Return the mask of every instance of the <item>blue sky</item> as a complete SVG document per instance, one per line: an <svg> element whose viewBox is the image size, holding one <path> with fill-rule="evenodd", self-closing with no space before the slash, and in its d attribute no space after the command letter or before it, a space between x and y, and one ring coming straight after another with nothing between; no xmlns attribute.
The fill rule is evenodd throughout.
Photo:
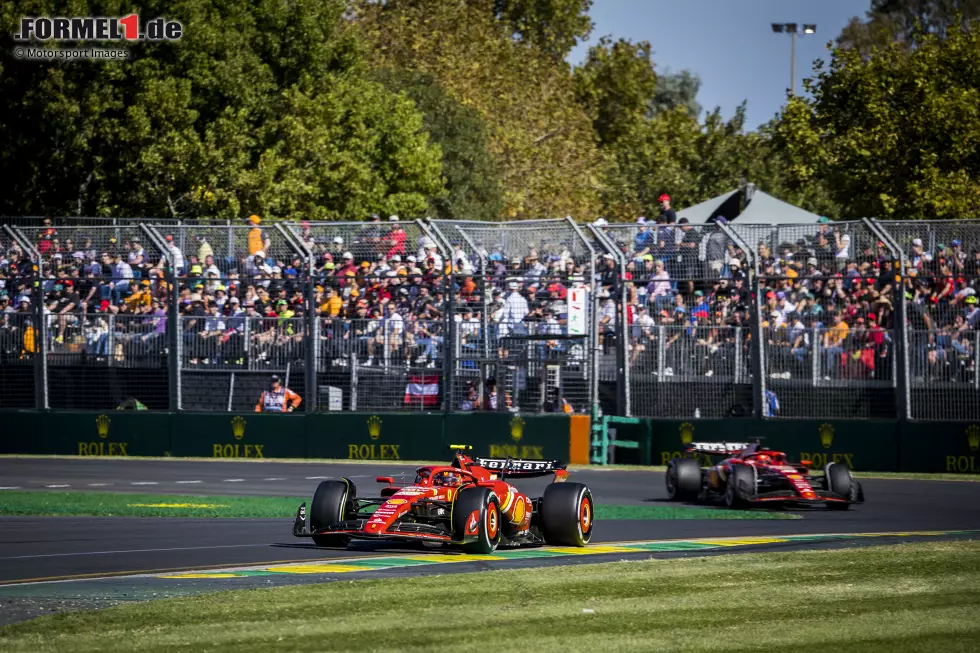
<svg viewBox="0 0 980 653"><path fill-rule="evenodd" d="M719 106L727 118L743 100L748 100L746 129L753 129L773 117L784 104L790 81L790 35L772 33L771 22L817 23L817 34L796 39L796 86L798 94L803 92L801 79L811 76L814 59L829 60L827 42L835 39L852 16L863 16L871 3L867 0L595 0L590 13L595 26L589 42L578 46L568 58L572 64L582 63L591 45L604 35L651 43L657 69L676 71L687 69L699 75L703 82L697 99L707 111Z"/></svg>

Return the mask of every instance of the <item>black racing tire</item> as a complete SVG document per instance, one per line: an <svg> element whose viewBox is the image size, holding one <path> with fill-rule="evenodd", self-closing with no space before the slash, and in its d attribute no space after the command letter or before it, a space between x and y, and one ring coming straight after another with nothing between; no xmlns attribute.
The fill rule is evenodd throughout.
<svg viewBox="0 0 980 653"><path fill-rule="evenodd" d="M847 511L850 507L850 501L857 499L858 484L854 479L850 469L846 464L831 462L825 468L824 483L825 489L843 499L847 499L849 503L837 502L830 502L826 504L828 509L832 510Z"/></svg>
<svg viewBox="0 0 980 653"><path fill-rule="evenodd" d="M674 458L668 462L665 478L668 499L675 501L692 501L696 499L702 490L702 471L697 460L690 458Z"/></svg>
<svg viewBox="0 0 980 653"><path fill-rule="evenodd" d="M499 499L494 491L489 488L477 487L462 489L458 494L453 506L452 517L453 541L463 542L462 547L465 552L476 554L488 554L493 552L499 544L503 518L500 510ZM471 518L474 512L478 521L476 540L466 542L467 523Z"/></svg>
<svg viewBox="0 0 980 653"><path fill-rule="evenodd" d="M743 508L747 506L756 493L755 475L752 468L743 464L733 464L728 476L724 498L726 506L730 508Z"/></svg>
<svg viewBox="0 0 980 653"><path fill-rule="evenodd" d="M314 494L310 509L310 526L313 531L323 527L343 521L348 511L348 507L356 495L356 489L352 482L346 480L330 480L322 481L318 486ZM346 547L352 539L346 535L319 535L313 534L312 539L317 546L330 547Z"/></svg>
<svg viewBox="0 0 980 653"><path fill-rule="evenodd" d="M585 484L563 482L548 485L539 503L540 515L539 523L544 540L549 545L583 547L591 540L594 522L594 502L590 491Z"/></svg>

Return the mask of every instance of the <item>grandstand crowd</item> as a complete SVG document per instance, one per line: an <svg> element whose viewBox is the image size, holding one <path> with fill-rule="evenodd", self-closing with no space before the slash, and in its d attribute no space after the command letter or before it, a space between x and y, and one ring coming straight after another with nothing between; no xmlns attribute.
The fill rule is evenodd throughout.
<svg viewBox="0 0 980 653"><path fill-rule="evenodd" d="M308 255L302 255L282 234L253 215L229 237L222 228L158 227L160 242L147 242L139 231L40 224L35 234L23 229L41 258L37 263L14 239L0 242L0 350L8 359L38 350L32 323L39 300L47 323L49 352L134 363L164 354L170 312L175 308L187 366L242 365L248 356L263 361L303 358L308 295L312 295L323 359L337 366L391 362L438 367L445 352L447 316L454 320L462 356L507 357L510 336L567 334L569 290L580 285L598 290L600 335L607 352L619 336L618 302L625 300L631 363L639 373L706 376L734 374L736 359L748 360L754 305L750 259L722 228L724 217L704 226L678 221L668 202L656 220L638 219L633 225L594 223L624 254L625 274L617 257L604 252L594 261L560 236L539 238L521 250L501 244L473 252L460 241L446 257L430 233L398 218L373 216L360 226L298 225L294 235ZM757 248L767 371L778 378L892 379L896 332L894 294L900 266L888 247L850 223L822 223L769 228L763 232L747 231L744 238ZM973 225L946 242L916 236L904 240L912 375L933 381L970 381L975 378L977 333L980 329L980 229ZM533 345L540 356L564 353L567 344L558 338ZM170 263L177 277L171 287Z"/></svg>

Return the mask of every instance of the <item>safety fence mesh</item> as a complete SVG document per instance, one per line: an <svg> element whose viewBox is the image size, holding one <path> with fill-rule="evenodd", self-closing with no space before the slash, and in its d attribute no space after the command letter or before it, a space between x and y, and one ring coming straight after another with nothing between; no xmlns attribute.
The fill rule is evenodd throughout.
<svg viewBox="0 0 980 653"><path fill-rule="evenodd" d="M3 221L0 238L0 408L108 408L134 397L152 410L251 410L274 373L319 410L498 410L590 412L599 399L608 407L623 383L633 416L685 418L742 416L755 412L770 418L893 418L906 409L911 419L980 420L980 221L850 222L784 225L646 224L577 226L567 219L503 223L393 221L267 224L24 217Z"/></svg>
<svg viewBox="0 0 980 653"><path fill-rule="evenodd" d="M658 224L642 222L629 225L609 225L601 228L625 262L629 354L628 360L631 413L635 415L674 417L722 417L750 415L753 409L748 345L751 316L750 255L718 225ZM607 257L604 280L611 278L616 261ZM613 309L611 300L600 310L603 317Z"/></svg>

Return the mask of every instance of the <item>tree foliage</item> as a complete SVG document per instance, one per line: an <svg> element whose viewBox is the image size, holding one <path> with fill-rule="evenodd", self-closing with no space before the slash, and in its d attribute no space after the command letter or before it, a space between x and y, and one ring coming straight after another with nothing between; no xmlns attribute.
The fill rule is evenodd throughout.
<svg viewBox="0 0 980 653"><path fill-rule="evenodd" d="M936 34L925 35L912 51L897 42L865 59L855 48L837 48L828 67L818 67L816 79L807 83L813 100L795 98L788 104L775 130L789 162L792 179L803 184L816 180L825 184L849 215L889 218L960 218L980 212L980 29L964 31L954 24L943 38Z"/></svg>
<svg viewBox="0 0 980 653"><path fill-rule="evenodd" d="M344 0L294 0L289 4L243 0L152 0L141 5L141 16L163 16L181 21L185 32L180 42L119 44L131 53L128 61L48 63L5 58L0 95L19 100L0 103L0 174L7 192L0 199L0 210L11 213L241 217L252 212L273 216L338 219L380 210L418 215L443 189L439 148L430 144L413 102L368 79L360 42L341 20L346 7ZM0 7L3 32L10 34L21 15L125 15L132 8L119 0L81 4L64 0L16 0Z"/></svg>
<svg viewBox="0 0 980 653"><path fill-rule="evenodd" d="M651 57L651 48L648 42L633 43L623 38L615 42L608 37L603 37L597 45L590 48L586 61L574 71L576 97L593 118L593 126L601 144L608 145L618 141L631 131L634 125L645 118L649 104L657 88L657 79Z"/></svg>
<svg viewBox="0 0 980 653"><path fill-rule="evenodd" d="M649 110L652 115L667 110L684 106L692 117L698 118L702 112L702 108L696 98L701 86L701 78L687 70L684 70L676 73L664 72L658 75L656 91L653 97Z"/></svg>
<svg viewBox="0 0 980 653"><path fill-rule="evenodd" d="M839 35L838 43L841 47L853 48L865 56L869 55L873 48L885 48L897 41L905 47L910 49L918 46L926 36L933 35L943 39L954 25L964 29L973 20L980 18L980 0L873 0L864 20L854 17Z"/></svg>
<svg viewBox="0 0 980 653"><path fill-rule="evenodd" d="M526 43L533 44L556 60L563 60L577 43L588 38L593 25L588 13L593 0L493 0L493 9L496 16L510 26L510 29Z"/></svg>
<svg viewBox="0 0 980 653"><path fill-rule="evenodd" d="M594 215L598 209L598 175L600 162L589 117L575 99L568 68L533 46L513 40L508 29L493 17L489 0L473 0L469 3L441 0L415 0L411 2L369 3L361 5L357 22L369 39L375 67L423 73L436 79L448 95L463 105L475 109L488 127L490 153L502 179L504 206L501 217L551 217L569 214L577 216Z"/></svg>
<svg viewBox="0 0 980 653"><path fill-rule="evenodd" d="M448 95L435 79L428 75L414 72L381 70L376 75L390 90L403 93L414 101L418 110L422 112L424 126L431 139L442 150L442 166L447 192L430 200L429 213L434 217L445 219L469 219L485 221L496 220L503 207L503 191L496 163L489 153L489 137L486 124L475 109L463 105Z"/></svg>

